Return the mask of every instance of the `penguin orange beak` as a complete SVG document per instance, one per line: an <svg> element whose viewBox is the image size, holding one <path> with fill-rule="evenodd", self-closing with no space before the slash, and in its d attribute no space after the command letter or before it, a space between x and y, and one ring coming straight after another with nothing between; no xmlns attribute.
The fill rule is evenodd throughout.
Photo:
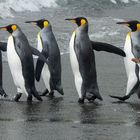
<svg viewBox="0 0 140 140"><path fill-rule="evenodd" d="M76 23L76 20L74 19L68 19L70 18L64 20L72 21L70 22L75 23Z"/></svg>
<svg viewBox="0 0 140 140"><path fill-rule="evenodd" d="M3 27L0 27L0 31L1 30L7 31L7 26Z"/></svg>
<svg viewBox="0 0 140 140"><path fill-rule="evenodd" d="M129 26L129 23L127 22L118 22L115 24L120 24L124 25Z"/></svg>
<svg viewBox="0 0 140 140"><path fill-rule="evenodd" d="M35 21L27 21L24 23L31 23L32 25L36 25L38 23Z"/></svg>

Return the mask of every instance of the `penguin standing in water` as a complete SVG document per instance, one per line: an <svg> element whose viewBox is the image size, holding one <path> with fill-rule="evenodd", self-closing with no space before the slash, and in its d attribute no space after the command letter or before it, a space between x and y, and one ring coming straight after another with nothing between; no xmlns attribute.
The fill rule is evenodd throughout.
<svg viewBox="0 0 140 140"><path fill-rule="evenodd" d="M19 26L15 24L12 24L4 27L0 27L0 30L5 30L9 32L11 34L9 38L8 37L7 50L7 56L9 65L14 82L17 88L17 92L18 92L14 98L15 101L18 101L23 93L24 93L27 95L27 99L28 101L32 101L32 95L40 101L42 101L42 98L39 96L37 91L35 87L34 73L34 69L33 58L32 54L37 55L45 61L47 60L41 55L39 51L29 45L29 43L26 37L22 31L21 30Z"/></svg>
<svg viewBox="0 0 140 140"><path fill-rule="evenodd" d="M54 90L58 91L61 95L64 95L63 90L61 83L61 63L60 50L59 50L57 42L54 35L52 31L52 27L49 21L45 19L39 19L41 20L33 21L26 21L26 23L31 23L36 25L41 29L38 34L38 50L46 57L48 61L48 65L43 62L39 59L37 60L36 71L36 80L38 81L40 80L40 76L42 73L42 77L44 81L46 88L47 88L42 95L44 95L45 96L48 92L50 96L53 96L54 94Z"/></svg>
<svg viewBox="0 0 140 140"><path fill-rule="evenodd" d="M7 95L4 90L3 87L3 79L2 75L3 71L2 68L3 70L2 65L2 55L1 51L6 51L6 49L7 43L3 42L0 42L0 95L4 97L7 97Z"/></svg>
<svg viewBox="0 0 140 140"><path fill-rule="evenodd" d="M114 53L120 55L124 57L125 55L125 53L120 49L116 47L109 44L98 42L91 41L88 35L88 22L86 18L82 17L76 17L78 18L69 19L65 19L67 20L77 24L79 26L78 27L73 33L70 42L70 59L73 72L75 81L75 84L79 97L78 103L84 103L85 98L86 99L89 101L94 101L96 98L100 100L103 100L99 92L99 90L97 82L97 77L96 70L95 57L93 49L99 51L106 51L112 53Z"/></svg>
<svg viewBox="0 0 140 140"><path fill-rule="evenodd" d="M140 58L140 22L138 21L130 21L126 22L119 22L116 24L120 24L128 26L131 30L131 31L127 33L126 39L124 47L124 50L126 54L126 57L124 58L124 62L127 75L128 79L127 83L127 87L125 96L121 97L117 96L110 96L110 97L118 99L124 101L130 98L130 96L134 94L135 92L138 96L139 99L140 97L140 66L139 62Z"/></svg>

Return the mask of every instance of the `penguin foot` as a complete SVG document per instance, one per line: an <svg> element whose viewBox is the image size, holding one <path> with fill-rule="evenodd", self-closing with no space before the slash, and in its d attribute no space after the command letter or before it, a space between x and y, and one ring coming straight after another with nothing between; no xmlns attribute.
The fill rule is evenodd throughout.
<svg viewBox="0 0 140 140"><path fill-rule="evenodd" d="M130 96L128 95L122 97L118 96L116 96L108 95L112 98L115 98L120 100L123 101L124 101L130 98Z"/></svg>
<svg viewBox="0 0 140 140"><path fill-rule="evenodd" d="M0 88L0 95L4 97L7 97L8 96L5 92L3 88Z"/></svg>
<svg viewBox="0 0 140 140"><path fill-rule="evenodd" d="M28 95L27 100L28 102L32 102L32 95Z"/></svg>
<svg viewBox="0 0 140 140"><path fill-rule="evenodd" d="M36 92L34 92L33 95L37 100L42 101L43 101L39 94Z"/></svg>
<svg viewBox="0 0 140 140"><path fill-rule="evenodd" d="M49 93L48 89L45 89L41 95L39 96L45 96Z"/></svg>
<svg viewBox="0 0 140 140"><path fill-rule="evenodd" d="M84 97L83 99L79 98L78 101L79 104L84 104Z"/></svg>
<svg viewBox="0 0 140 140"><path fill-rule="evenodd" d="M22 93L17 93L19 94L16 94L13 100L16 102L18 102L22 95Z"/></svg>
<svg viewBox="0 0 140 140"><path fill-rule="evenodd" d="M95 102L93 101L97 98L94 96L92 98L88 98L86 99L90 102Z"/></svg>
<svg viewBox="0 0 140 140"><path fill-rule="evenodd" d="M49 93L49 97L53 98L54 96L54 91L52 91Z"/></svg>

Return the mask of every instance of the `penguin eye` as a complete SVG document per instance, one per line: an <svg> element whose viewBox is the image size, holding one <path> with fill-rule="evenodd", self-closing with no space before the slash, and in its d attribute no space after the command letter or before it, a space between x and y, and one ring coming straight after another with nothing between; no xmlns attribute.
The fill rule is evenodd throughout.
<svg viewBox="0 0 140 140"><path fill-rule="evenodd" d="M140 23L138 23L137 26L137 30L140 30Z"/></svg>
<svg viewBox="0 0 140 140"><path fill-rule="evenodd" d="M12 25L11 27L14 32L17 28L17 26L16 25Z"/></svg>
<svg viewBox="0 0 140 140"><path fill-rule="evenodd" d="M43 25L45 26L43 27L48 27L49 24L48 21L44 21Z"/></svg>
<svg viewBox="0 0 140 140"><path fill-rule="evenodd" d="M81 19L81 25L82 25L86 24L86 20L85 19Z"/></svg>

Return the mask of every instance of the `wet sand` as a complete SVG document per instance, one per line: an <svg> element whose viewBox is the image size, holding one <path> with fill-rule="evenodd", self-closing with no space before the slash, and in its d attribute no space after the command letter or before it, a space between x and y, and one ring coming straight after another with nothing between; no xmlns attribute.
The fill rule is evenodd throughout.
<svg viewBox="0 0 140 140"><path fill-rule="evenodd" d="M122 103L117 102L109 97L110 94L115 95L124 95L126 86L126 76L123 62L123 58L115 55L101 52L96 54L96 59L98 79L99 86L101 94L104 100L102 102L97 100L95 103L90 103L86 102L84 105L80 105L77 103L78 95L75 89L72 72L71 69L68 54L62 56L63 81L63 85L65 94L63 97L56 93L55 99L52 99L45 97L43 102L39 102L34 99L34 102L30 104L26 102L26 97L24 94L19 103L13 102L8 102L0 101L0 140L66 140L107 140L138 140L140 136L139 130L140 124L139 114L140 112L140 105L139 101L135 95L130 98L128 102ZM7 93L11 98L16 92L7 63L4 63L3 69L4 73L4 87ZM39 91L43 91L44 85L42 81L36 85Z"/></svg>

